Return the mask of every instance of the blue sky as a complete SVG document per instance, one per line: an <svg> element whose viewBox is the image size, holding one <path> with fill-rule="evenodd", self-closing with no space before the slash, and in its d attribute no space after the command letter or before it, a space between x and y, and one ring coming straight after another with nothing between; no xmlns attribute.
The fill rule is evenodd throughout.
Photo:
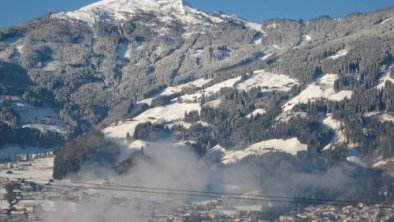
<svg viewBox="0 0 394 222"><path fill-rule="evenodd" d="M271 18L311 19L323 15L329 15L333 17L340 17L355 12L366 12L388 7L394 6L394 0L187 0L188 3L195 7L209 12L220 11L230 14L236 14L250 21L257 22L261 22ZM73 10L97 1L98 0L0 0L0 28L2 28L27 21L36 17L47 14L50 12Z"/></svg>

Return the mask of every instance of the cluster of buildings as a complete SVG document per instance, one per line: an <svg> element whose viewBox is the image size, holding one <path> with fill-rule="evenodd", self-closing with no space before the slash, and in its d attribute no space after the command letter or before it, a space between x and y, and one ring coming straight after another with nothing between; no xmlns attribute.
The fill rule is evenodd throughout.
<svg viewBox="0 0 394 222"><path fill-rule="evenodd" d="M28 153L18 154L12 157L11 157L3 163L2 168L5 169L9 169L14 167L15 163L22 163L21 165L25 165L23 163L26 163L32 160L44 158L54 157L54 154L52 150L46 150L48 151L43 151L32 153Z"/></svg>
<svg viewBox="0 0 394 222"><path fill-rule="evenodd" d="M224 204L223 199L219 199L215 200L210 200L198 202L190 202L183 205L183 206L168 212L156 212L151 214L147 216L147 221L168 222L248 222L258 222L269 221L263 219L265 215L264 206L260 204L256 204L238 203L239 205L234 203L228 204Z"/></svg>
<svg viewBox="0 0 394 222"><path fill-rule="evenodd" d="M364 204L340 206L335 205L312 205L301 207L295 207L283 216L273 216L277 213L268 212L272 209L268 206L256 204L240 203L240 205L229 204L224 204L221 199L209 201L188 203L182 207L170 213L156 213L148 216L146 221L165 222L261 222L266 221L289 222L329 221L366 222L374 221L389 222L394 221L394 205L372 204Z"/></svg>
<svg viewBox="0 0 394 222"><path fill-rule="evenodd" d="M137 209L145 209L143 216L140 221L147 222L259 222L268 221L291 222L320 221L394 221L394 205L381 205L383 204L370 205L360 204L356 206L320 205L301 206L295 207L290 210L282 216L278 216L277 212L272 213L272 206L267 203L248 201L225 199L227 197L202 199L201 201L177 202L172 200L148 201L142 197L138 200L135 196L130 199L125 196L112 197L112 206L133 206ZM41 158L48 158L53 156L53 151L44 151L39 153L29 154L24 154L16 156L14 161L1 164L3 171L14 171L13 175L6 174L0 177L0 221L40 221L39 216L41 212L50 210L47 205L53 201L61 201L78 205L85 200L94 202L100 193L96 192L91 192L88 187L68 185L67 186L53 185L53 181L49 180L45 182L24 179L19 177L18 173L23 172L24 168L28 170L35 167L41 169L33 164ZM16 184L13 194L19 203L15 205L15 209L9 212L9 205L7 199L5 185L11 182Z"/></svg>
<svg viewBox="0 0 394 222"><path fill-rule="evenodd" d="M370 205L360 204L355 206L349 205L344 206L330 205L312 205L291 210L283 216L272 217L269 212L270 206L242 201L234 202L226 200L225 197L217 199L174 204L173 201L168 200L170 204L149 201L148 207L138 207L147 210L140 221L149 222L263 222L267 221L290 222L323 221L386 221L394 221L394 205L388 205L376 204ZM96 197L83 188L77 186L57 187L49 184L45 185L40 185L30 181L19 180L19 189L14 190L17 198L24 203L9 215L4 214L0 214L0 221L6 221L1 218L12 217L14 218L8 221L39 221L38 216L43 210L42 201L70 201L76 203L86 200L94 201ZM147 200L135 198L131 199L123 197L113 198L113 205L138 206ZM1 199L5 200L4 193Z"/></svg>
<svg viewBox="0 0 394 222"><path fill-rule="evenodd" d="M354 222L385 221L394 221L394 205L373 204L371 205L360 204L356 206L349 205L347 206L319 205L305 207L304 209L291 211L288 215L279 217L278 222L289 222L324 221L341 221Z"/></svg>
<svg viewBox="0 0 394 222"><path fill-rule="evenodd" d="M65 188L48 185L43 185L37 184L33 182L21 181L20 184L20 189L14 190L17 199L24 200L48 200L57 201L61 200L79 202L88 196L88 194L77 187L69 187Z"/></svg>
<svg viewBox="0 0 394 222"><path fill-rule="evenodd" d="M88 198L89 194L77 187L59 187L48 184L44 185L21 179L11 182L16 185L13 191L14 197L17 203L11 211L9 211L9 205L7 201L5 185L12 181L4 181L0 182L0 190L1 188L0 197L1 202L0 211L0 221L40 221L37 216L45 210L42 204L46 201L70 201L76 203Z"/></svg>

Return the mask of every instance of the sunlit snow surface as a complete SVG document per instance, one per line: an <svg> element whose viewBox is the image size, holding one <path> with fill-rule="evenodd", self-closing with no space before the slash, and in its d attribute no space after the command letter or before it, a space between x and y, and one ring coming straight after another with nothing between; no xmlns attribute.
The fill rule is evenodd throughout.
<svg viewBox="0 0 394 222"><path fill-rule="evenodd" d="M291 79L289 76L280 74L276 74L264 71L265 70L256 70L250 78L243 82L237 85L237 89L242 90L248 91L255 87L261 87L263 92L280 91L288 91L294 86L299 84L297 80Z"/></svg>
<svg viewBox="0 0 394 222"><path fill-rule="evenodd" d="M16 102L13 106L18 113L21 118L23 128L34 128L43 131L51 131L63 134L67 133L67 127L64 122L60 119L58 114L53 108L49 107L37 107L21 102Z"/></svg>
<svg viewBox="0 0 394 222"><path fill-rule="evenodd" d="M161 92L157 95L153 97L147 98L143 100L139 101L139 103L144 103L150 105L153 99L158 97L161 96L170 96L183 91L181 90L191 87L202 88L205 84L209 83L212 79L206 79L202 78L194 81L183 84L180 85L167 87Z"/></svg>
<svg viewBox="0 0 394 222"><path fill-rule="evenodd" d="M208 97L217 93L222 89L226 87L235 88L239 90L250 90L255 87L261 87L262 92L283 91L288 91L300 82L285 75L271 73L263 70L258 70L244 80L240 76L228 79L209 86L205 86L212 80L200 79L180 85L165 88L159 95L171 95L182 92L183 87L194 86L200 89L191 94L184 94L172 100L171 104L164 106L150 108L136 117L130 120L115 123L103 130L106 137L120 145L127 150L134 149L138 149L144 146L145 141L135 141L129 144L126 138L126 133L133 135L137 125L144 122L161 123L169 127L176 125L181 125L187 129L192 125L183 121L184 114L191 111L200 111L201 106L209 106L213 108L220 108L221 101L221 97L200 105L202 96ZM250 146L243 150L233 151L229 151L222 147L215 147L209 152L216 159L220 159L221 163L228 164L236 162L248 156L255 155L262 155L269 152L283 152L295 155L300 151L307 150L307 145L300 143L297 138L285 139L278 138L261 142ZM299 114L290 112L297 103L306 103L310 100L323 99L338 101L351 97L353 91L341 91L336 93L334 89L334 83L339 77L335 74L326 74L311 84L307 86L305 90L295 97L287 102L283 107L284 112L278 117L283 121ZM340 130L340 123L337 123L330 115L322 122L326 125L336 131L336 136L332 143L333 144L341 142L345 139ZM267 111L261 108L258 108L247 115L246 118L252 118L258 115L264 115ZM152 98L141 101L150 104ZM205 123L208 127L210 123Z"/></svg>
<svg viewBox="0 0 394 222"><path fill-rule="evenodd" d="M329 127L335 131L335 135L332 141L325 147L324 146L324 150L329 150L332 146L333 145L340 143L342 143L346 141L346 136L342 129L343 127L341 122L333 118L331 114L330 114L323 120L323 124L324 124Z"/></svg>
<svg viewBox="0 0 394 222"><path fill-rule="evenodd" d="M297 138L293 138L289 139L275 139L264 141L257 143L253 144L244 150L232 151L228 151L224 148L218 145L214 147L208 151L208 155L212 158L218 160L224 164L230 164L235 163L249 156L258 156L263 155L270 152L282 152L294 155L301 151L306 151L308 147L304 144L300 143Z"/></svg>
<svg viewBox="0 0 394 222"><path fill-rule="evenodd" d="M392 17L389 18L384 20L379 24L385 24L389 22L393 21L394 18Z"/></svg>
<svg viewBox="0 0 394 222"><path fill-rule="evenodd" d="M204 88L203 86L211 81L210 79L198 79L194 81L180 85L166 88L158 95L172 95L176 93L180 93L185 87L193 86L201 89L192 94L185 94L173 100L171 104L165 106L150 108L133 119L121 122L115 123L103 130L105 136L123 147L130 148L136 147L135 144L128 144L126 137L127 132L128 133L133 136L135 128L138 124L146 122L159 123L163 123L170 127L177 125L181 125L187 128L192 124L183 122L185 112L200 111L201 107L200 101L203 96L209 96L219 92L222 89L228 87L232 88L236 87L240 90L248 90L257 86L261 86L265 88L263 91L287 91L298 82L283 75L278 75L260 70L253 73L256 74L247 80L242 82L241 76L222 81ZM221 101L220 97L202 105L209 106L213 108L219 108ZM257 109L246 117L250 118L258 114L263 115L266 111L263 109ZM149 98L139 102L150 105L153 98ZM136 146L140 147L141 143Z"/></svg>
<svg viewBox="0 0 394 222"><path fill-rule="evenodd" d="M16 64L20 64L20 60L23 53L23 51L24 45L19 45L15 47L14 53L11 57L10 59L11 61L12 62Z"/></svg>
<svg viewBox="0 0 394 222"><path fill-rule="evenodd" d="M11 179L15 179L22 178L39 183L39 184L43 184L49 181L49 179L52 179L54 157L46 157L48 158L44 158L36 159L31 161L30 160L28 164L20 163L15 165L13 169L5 170L0 170L0 177L7 177ZM12 174L7 174L7 171L12 171ZM4 167L4 164L0 165Z"/></svg>
<svg viewBox="0 0 394 222"><path fill-rule="evenodd" d="M214 94L220 91L220 89L228 87L233 88L237 82L241 81L241 77L234 77L236 78L229 79L225 81L217 83L198 92L193 94L187 94L183 96L180 97L182 101L191 102L196 102L200 101L200 100L203 95L205 96L209 96Z"/></svg>
<svg viewBox="0 0 394 222"><path fill-rule="evenodd" d="M307 86L305 90L303 90L300 94L289 101L282 107L284 112L290 111L298 104L305 104L309 101L313 101L319 99L327 99L333 101L341 101L347 98L351 98L353 91L344 90L336 93L334 89L334 84L338 77L336 74L326 74L315 82Z"/></svg>
<svg viewBox="0 0 394 222"><path fill-rule="evenodd" d="M200 110L200 103L175 103L170 105L161 107L156 107L148 110L142 113L138 116L131 120L115 124L103 130L106 137L112 140L118 144L122 146L126 145L127 147L126 134L128 133L133 136L136 125L146 122L160 123L158 122L167 123L172 122L183 119L185 112L198 111Z"/></svg>
<svg viewBox="0 0 394 222"><path fill-rule="evenodd" d="M252 118L258 115L264 115L266 112L266 110L262 109L257 109L255 110L251 113L246 116L248 118Z"/></svg>
<svg viewBox="0 0 394 222"><path fill-rule="evenodd" d="M382 90L385 86L386 82L389 82L394 83L394 78L392 78L391 73L392 75L391 71L394 67L394 63L393 65L390 65L383 73L379 81L379 85L376 87L380 90Z"/></svg>
<svg viewBox="0 0 394 222"><path fill-rule="evenodd" d="M337 53L327 58L334 60L335 60L342 57L346 56L348 54L348 50L346 49L344 49L337 52Z"/></svg>
<svg viewBox="0 0 394 222"><path fill-rule="evenodd" d="M131 18L141 12L149 13L150 12L160 15L160 19L165 22L176 20L182 21L186 24L203 24L206 20L215 23L220 22L223 20L192 8L185 4L180 0L103 0L87 6L75 11L55 14L54 16L58 18L70 18L86 22L93 25L98 20L108 20L123 21Z"/></svg>

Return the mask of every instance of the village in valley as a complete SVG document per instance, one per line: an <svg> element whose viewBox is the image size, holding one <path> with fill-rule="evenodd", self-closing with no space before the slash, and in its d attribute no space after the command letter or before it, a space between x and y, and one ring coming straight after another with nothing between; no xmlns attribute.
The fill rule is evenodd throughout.
<svg viewBox="0 0 394 222"><path fill-rule="evenodd" d="M110 194L112 206L121 206L136 210L141 210L140 221L175 222L225 222L230 221L239 222L246 221L250 222L275 221L287 222L304 221L394 221L394 207L381 204L343 204L339 205L333 204L315 204L301 203L290 205L288 213L272 214L272 208L276 202L250 200L248 196L244 196L244 199L234 200L225 195L208 198L192 198L185 201L179 201L172 196L161 196L160 194L130 195L133 190L115 190L109 181L96 182L91 184L87 183L74 183L70 181L56 181L52 179L52 175L54 155L51 150L27 154L20 154L3 161L0 165L0 184L1 188L0 207L0 221L44 221L41 215L55 215L61 206L69 208L71 211L78 212L78 208L81 204L92 203L99 199L104 194Z"/></svg>

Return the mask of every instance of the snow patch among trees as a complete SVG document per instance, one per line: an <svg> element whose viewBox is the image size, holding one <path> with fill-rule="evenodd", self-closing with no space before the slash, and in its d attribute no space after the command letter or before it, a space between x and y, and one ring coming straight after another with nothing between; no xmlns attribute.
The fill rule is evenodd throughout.
<svg viewBox="0 0 394 222"><path fill-rule="evenodd" d="M348 162L353 163L359 166L366 168L367 166L367 165L361 158L354 156L350 156L346 158Z"/></svg>
<svg viewBox="0 0 394 222"><path fill-rule="evenodd" d="M23 53L23 51L24 45L19 45L17 46L16 46L13 54L10 59L11 62L16 64L20 64L20 60Z"/></svg>
<svg viewBox="0 0 394 222"><path fill-rule="evenodd" d="M253 144L244 150L232 151L225 151L227 150L219 145L214 147L208 151L208 155L212 158L217 159L221 162L226 165L235 163L249 156L260 156L272 152L282 152L287 153L293 155L297 155L298 152L307 150L307 145L300 143L297 138L292 138L290 139L274 139L268 140Z"/></svg>
<svg viewBox="0 0 394 222"><path fill-rule="evenodd" d="M260 87L262 88L262 92L283 91L287 92L288 91L294 86L299 84L297 80L291 79L289 76L280 74L276 74L264 71L265 70L256 70L258 71L254 71L253 75L249 78L243 82L237 85L237 89L240 90L248 91L256 87Z"/></svg>
<svg viewBox="0 0 394 222"><path fill-rule="evenodd" d="M37 129L41 131L51 131L63 134L67 133L67 127L63 121L60 118L57 112L53 108L49 107L36 107L26 103L16 102L13 106L15 110L21 118L23 128L33 128Z"/></svg>
<svg viewBox="0 0 394 222"><path fill-rule="evenodd" d="M320 99L326 99L334 101L341 101L347 98L351 98L353 92L345 90L336 93L334 89L334 83L338 78L337 74L326 74L315 82L307 86L305 90L303 90L300 94L289 101L285 104L282 108L284 112L290 111L298 104L305 104L309 101L314 101Z"/></svg>
<svg viewBox="0 0 394 222"><path fill-rule="evenodd" d="M335 136L333 139L323 150L327 150L331 149L333 145L342 143L346 142L346 136L343 130L344 127L341 122L337 120L332 117L332 114L330 114L323 120L323 124L324 124L329 127L335 131Z"/></svg>
<svg viewBox="0 0 394 222"><path fill-rule="evenodd" d="M147 110L131 120L114 124L104 129L103 132L107 138L111 140L119 145L128 147L128 143L126 137L127 134L134 136L134 131L138 124L147 122L156 123L169 123L178 121L183 119L186 112L196 111L200 111L200 103L175 103L170 105L159 107L152 108Z"/></svg>
<svg viewBox="0 0 394 222"><path fill-rule="evenodd" d="M170 96L175 94L180 93L185 89L191 87L201 88L202 87L206 84L213 80L211 79L207 79L201 78L196 80L183 84L180 85L167 87L158 94L153 97L147 98L138 102L139 103L144 103L148 105L151 105L152 100L160 96Z"/></svg>
<svg viewBox="0 0 394 222"><path fill-rule="evenodd" d="M389 22L393 20L394 18L392 17L384 20L379 24L384 24Z"/></svg>
<svg viewBox="0 0 394 222"><path fill-rule="evenodd" d="M237 77L220 82L209 87L201 90L199 92L192 94L187 94L180 97L183 102L197 102L201 101L202 96L209 96L214 94L220 91L220 89L228 87L230 88L234 88L236 84L237 83L241 80L241 76Z"/></svg>
<svg viewBox="0 0 394 222"><path fill-rule="evenodd" d="M386 70L381 76L380 80L379 81L379 85L376 87L380 90L382 90L385 86L386 82L389 82L394 83L394 78L391 77L391 71L394 67L394 64L393 64L389 66Z"/></svg>
<svg viewBox="0 0 394 222"><path fill-rule="evenodd" d="M248 118L252 118L258 115L264 115L266 112L266 110L262 109L257 109L255 110L251 113L246 116Z"/></svg>
<svg viewBox="0 0 394 222"><path fill-rule="evenodd" d="M337 52L337 53L327 58L334 60L335 60L342 57L346 56L348 54L348 50L346 49L344 49Z"/></svg>

